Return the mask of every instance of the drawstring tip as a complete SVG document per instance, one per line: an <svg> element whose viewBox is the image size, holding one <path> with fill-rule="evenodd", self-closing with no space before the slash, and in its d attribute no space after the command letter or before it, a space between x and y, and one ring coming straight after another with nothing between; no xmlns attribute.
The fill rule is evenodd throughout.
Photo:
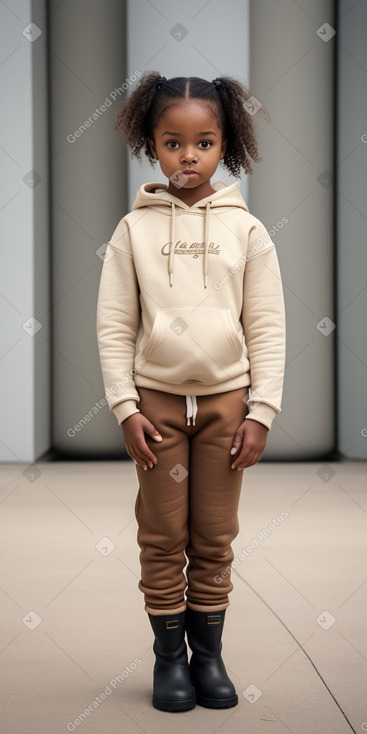
<svg viewBox="0 0 367 734"><path fill-rule="evenodd" d="M173 273L170 273L169 276L169 283L171 287L173 284Z"/></svg>
<svg viewBox="0 0 367 734"><path fill-rule="evenodd" d="M190 418L192 421L192 425L195 426L195 420L198 408L197 407L197 403L196 396L186 395L186 406L187 410L186 414L187 420L187 425L190 425Z"/></svg>
<svg viewBox="0 0 367 734"><path fill-rule="evenodd" d="M204 288L207 288L207 282L208 276L206 275L204 275Z"/></svg>

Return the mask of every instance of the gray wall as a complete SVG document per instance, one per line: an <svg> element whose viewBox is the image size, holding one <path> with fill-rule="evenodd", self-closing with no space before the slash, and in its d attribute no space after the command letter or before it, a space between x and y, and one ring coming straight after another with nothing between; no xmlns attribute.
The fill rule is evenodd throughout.
<svg viewBox="0 0 367 734"><path fill-rule="evenodd" d="M286 377L284 387L282 411L277 420L277 448L282 459L314 459L332 450L335 442L336 407L334 399L336 379L334 354L336 333L334 328L326 337L319 327L325 316L335 323L334 299L335 245L334 238L333 175L334 115L334 62L335 36L324 42L316 32L326 21L335 28L335 21L332 0L310 0L303 5L285 0L257 0L251 4L252 38L257 40L251 46L251 80L271 118L271 123L261 126L259 138L263 160L251 182L250 199L251 210L270 228L284 217L287 221L274 235L282 275L286 307L287 337Z"/></svg>
<svg viewBox="0 0 367 734"><path fill-rule="evenodd" d="M47 110L46 18L43 0L20 1L9 4L0 3L1 61L0 65L1 107L1 187L0 210L1 247L0 288L0 316L1 330L0 363L1 402L0 421L0 460L7 463L30 462L48 450L51 438L51 423L50 418L51 400L50 385L51 377L49 289L50 246L49 231L49 168Z"/></svg>
<svg viewBox="0 0 367 734"><path fill-rule="evenodd" d="M202 4L139 0L132 2L50 0L46 14L44 0L0 4L2 46L0 70L3 100L1 155L3 174L0 219L3 246L0 289L2 408L0 422L0 460L4 462L34 462L51 448L60 456L124 456L123 435L108 407L95 408L104 395L95 330L96 301L104 247L120 218L129 210L139 185L145 181L165 181L159 169L130 159L128 150L114 130L116 115L124 91L112 94L138 70L155 69L166 76L195 74L211 79L223 73L231 74L250 87L270 113L271 123L255 117L263 163L255 165L252 177L242 177L241 190L253 213L272 231L283 276L287 315L287 361L282 413L275 421L264 456L268 458L314 460L337 447L345 458L367 459L366 371L367 349L363 319L366 313L366 163L367 145L365 75L367 63L364 37L367 3L341 0L336 13L332 0L310 0L304 4L283 0L260 0ZM338 137L335 133L333 84L338 57ZM97 108L101 114L77 137L72 135ZM23 32L32 20L42 32L33 42ZM338 32L330 40L324 32L326 21ZM94 408L94 415L80 431L73 431ZM325 335L325 316L336 326ZM219 168L216 178L232 182ZM29 317L37 319L41 328L35 330ZM277 227L284 216L289 222Z"/></svg>

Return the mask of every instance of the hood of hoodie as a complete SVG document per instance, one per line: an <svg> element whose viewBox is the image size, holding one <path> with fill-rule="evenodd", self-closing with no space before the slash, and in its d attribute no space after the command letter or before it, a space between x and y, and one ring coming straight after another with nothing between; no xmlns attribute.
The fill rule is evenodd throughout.
<svg viewBox="0 0 367 734"><path fill-rule="evenodd" d="M240 191L238 182L228 186L219 180L212 184L215 191L190 206L169 192L166 184L158 183L146 183L140 186L131 210L147 207L153 207L162 214L171 217L171 228L168 263L168 269L169 285L173 286L176 210L181 210L190 213L203 213L203 236L204 246L203 269L204 287L207 287L209 268L209 258L208 254L209 248L210 213L211 209L227 209L231 207L241 208L247 212L249 211Z"/></svg>

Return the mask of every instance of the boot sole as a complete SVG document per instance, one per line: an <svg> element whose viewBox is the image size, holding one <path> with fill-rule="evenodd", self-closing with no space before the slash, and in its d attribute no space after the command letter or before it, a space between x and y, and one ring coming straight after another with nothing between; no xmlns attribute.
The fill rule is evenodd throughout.
<svg viewBox="0 0 367 734"><path fill-rule="evenodd" d="M203 707L208 708L217 709L226 708L230 708L238 705L238 694L230 698L224 699L212 699L204 697L196 693L197 704Z"/></svg>
<svg viewBox="0 0 367 734"><path fill-rule="evenodd" d="M153 694L153 704L154 708L162 711L173 712L179 712L193 709L197 704L196 698L192 698L187 700L179 701L173 701L158 699Z"/></svg>

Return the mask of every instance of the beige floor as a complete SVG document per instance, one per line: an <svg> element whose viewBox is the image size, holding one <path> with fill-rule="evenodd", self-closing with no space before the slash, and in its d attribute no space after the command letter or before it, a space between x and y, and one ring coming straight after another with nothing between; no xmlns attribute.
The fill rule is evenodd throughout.
<svg viewBox="0 0 367 734"><path fill-rule="evenodd" d="M263 462L244 471L240 513L241 530L233 545L238 564L232 574L234 586L223 637L223 658L239 693L239 705L233 709L213 711L197 706L193 711L174 714L155 711L151 703L153 654L152 634L138 585L139 564L134 503L138 483L132 461L111 462L41 462L31 467L13 464L0 466L0 534L3 552L0 574L0 607L1 731L5 734L59 734L71 731L101 734L186 732L211 734L223 732L340 734L367 731L367 475L365 462L284 464Z"/></svg>

